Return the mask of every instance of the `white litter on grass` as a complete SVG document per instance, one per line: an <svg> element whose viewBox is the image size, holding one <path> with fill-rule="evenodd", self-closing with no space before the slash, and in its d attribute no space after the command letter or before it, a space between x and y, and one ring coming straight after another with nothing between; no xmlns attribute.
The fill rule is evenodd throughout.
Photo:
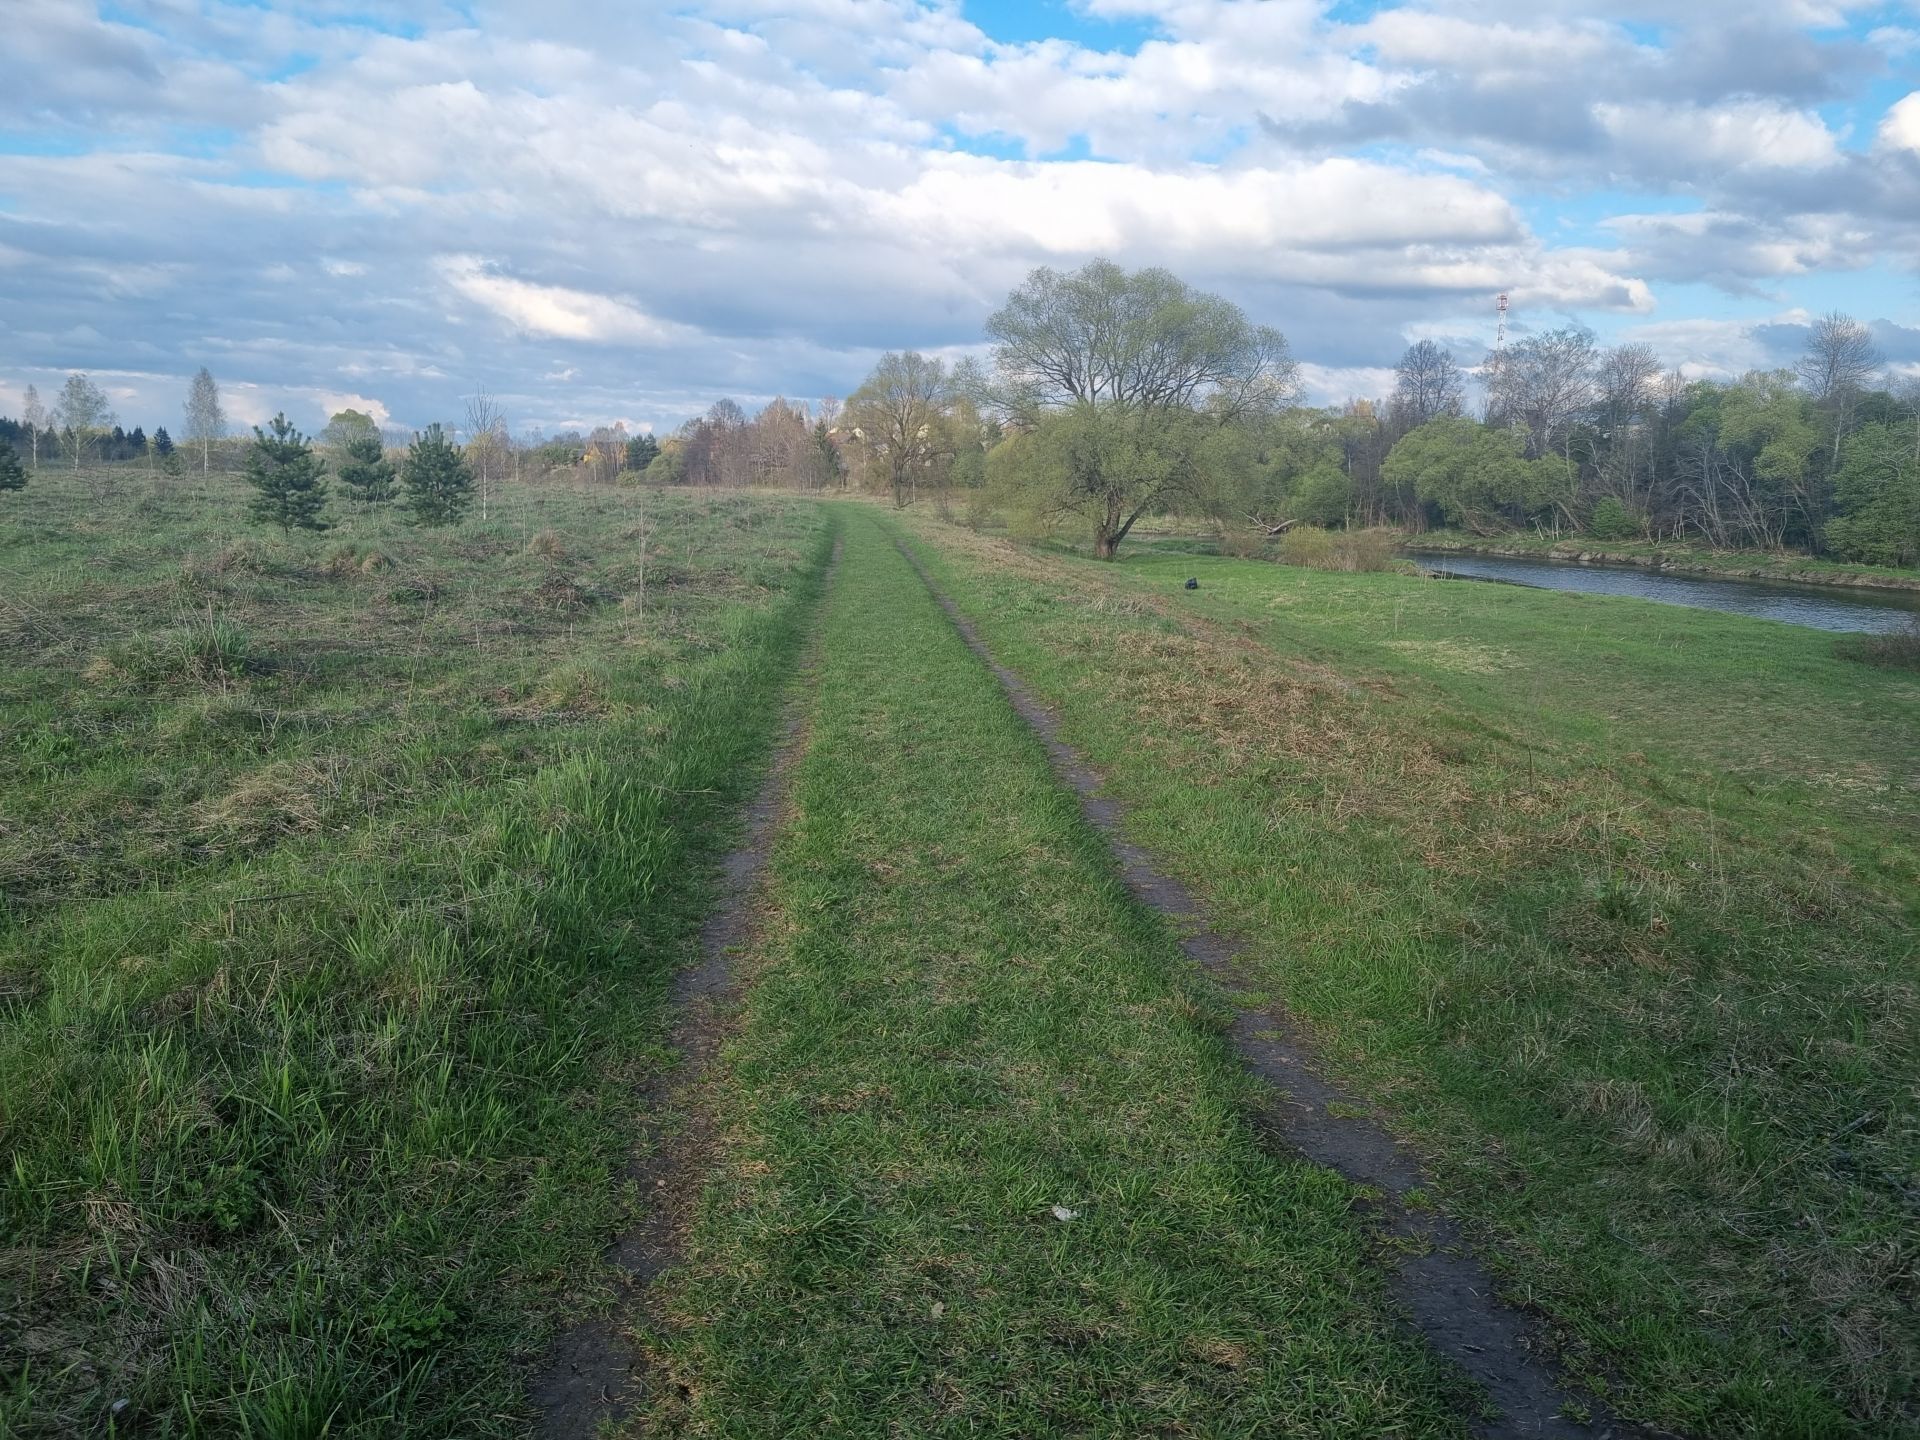
<svg viewBox="0 0 1920 1440"><path fill-rule="evenodd" d="M1081 1212L1056 1203L1051 1208L1051 1213L1056 1220L1064 1222L1071 1221L1079 1218Z"/></svg>

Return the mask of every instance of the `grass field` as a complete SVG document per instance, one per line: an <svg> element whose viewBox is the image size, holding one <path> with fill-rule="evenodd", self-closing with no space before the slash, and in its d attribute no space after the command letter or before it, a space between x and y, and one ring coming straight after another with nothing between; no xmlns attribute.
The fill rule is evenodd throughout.
<svg viewBox="0 0 1920 1440"><path fill-rule="evenodd" d="M1253 945L1254 983L1315 1025L1329 1061L1378 1098L1431 1153L1448 1202L1502 1238L1513 1293L1561 1322L1569 1355L1635 1415L1698 1434L1885 1434L1913 1427L1920 1344L1911 1309L1920 1140L1915 1117L1920 681L1836 658L1831 638L1791 627L1628 601L1163 555L1111 566L1042 555L924 522L914 530L931 564L998 652L1060 710L1068 734L1132 807L1132 834L1183 876Z"/></svg>
<svg viewBox="0 0 1920 1440"><path fill-rule="evenodd" d="M825 550L817 508L771 500L530 489L454 532L350 515L332 535L284 540L239 526L239 483L48 472L0 509L0 869L0 1118L9 1159L0 1188L0 1431L12 1435L479 1435L523 1432L524 1380L559 1312L604 1294L598 1252L628 1204L610 1178L624 1157L635 1077L660 1061L659 996L699 917L712 854L766 744Z"/></svg>
<svg viewBox="0 0 1920 1440"><path fill-rule="evenodd" d="M910 515L763 495L515 488L492 517L438 533L352 513L329 535L288 539L242 527L237 482L46 472L0 514L0 1141L0 1434L271 1437L525 1435L538 1421L528 1389L562 1323L602 1312L636 1327L646 1396L634 1432L683 1435L1466 1435L1482 1402L1397 1320L1369 1195L1286 1152L1223 1031L1234 1005L1284 1005L1311 1029L1327 1065L1427 1156L1437 1202L1472 1227L1513 1298L1543 1318L1567 1368L1626 1416L1701 1437L1916 1434L1920 856L1920 677L1845 659L1828 634L1643 602L1159 553L1108 566ZM1127 805L1127 830L1247 943L1243 995L1223 998L1129 891L1035 740L894 546L904 538ZM692 952L740 806L756 786L790 695L806 725L762 888L728 898L754 919L689 1116L635 1114L673 1060L667 978ZM620 1311L604 1246L649 1203L620 1177L635 1137L693 1120L691 1221L645 1317Z"/></svg>
<svg viewBox="0 0 1920 1440"><path fill-rule="evenodd" d="M1168 934L1131 901L1038 746L871 517L856 512L828 612L810 748L795 777L794 816L775 858L764 948L754 956L736 1038L714 1088L724 1141L656 1357L670 1400L650 1418L656 1430L700 1435L1464 1434L1444 1374L1389 1326L1346 1184L1326 1172L1264 1152L1243 1115L1250 1094Z"/></svg>

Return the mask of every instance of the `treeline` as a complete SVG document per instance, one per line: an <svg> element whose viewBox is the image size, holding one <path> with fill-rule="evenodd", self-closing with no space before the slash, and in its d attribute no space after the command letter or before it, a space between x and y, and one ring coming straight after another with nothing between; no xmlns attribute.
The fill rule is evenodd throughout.
<svg viewBox="0 0 1920 1440"><path fill-rule="evenodd" d="M1695 540L1717 548L1796 548L1879 565L1920 561L1920 385L1887 386L1867 328L1840 314L1814 324L1806 352L1795 369L1752 373L1733 381L1689 380L1639 344L1601 349L1585 329L1568 327L1532 336L1485 358L1478 372L1486 395L1479 419L1467 419L1464 377L1451 356L1428 341L1407 350L1395 392L1382 406L1357 402L1317 421L1349 485L1303 483L1305 474L1275 476L1282 502L1322 520L1344 499L1346 516L1422 528L1441 522L1484 534L1516 529L1583 532L1602 539Z"/></svg>
<svg viewBox="0 0 1920 1440"><path fill-rule="evenodd" d="M1689 379L1641 344L1603 348L1578 325L1524 337L1467 367L1441 345L1423 340L1404 351L1391 395L1321 409L1297 404L1297 370L1280 335L1163 271L1132 272L1098 261L1070 275L1038 270L989 323L992 366L951 368L917 353L888 354L844 406L829 400L816 412L778 400L752 419L727 400L665 441L646 478L688 484L854 485L908 503L924 492L943 500L960 490L1039 525L1074 516L1092 520L1096 550L1109 554L1143 512L1186 513L1251 533L1277 533L1296 526L1458 528L1488 537L1518 531L1741 548L1796 549L1869 564L1920 564L1920 382L1891 388L1865 326L1839 314L1817 321L1799 365L1725 381Z"/></svg>
<svg viewBox="0 0 1920 1440"><path fill-rule="evenodd" d="M726 399L663 439L618 427L518 441L485 391L469 398L462 429L437 431L473 474L482 518L495 483L558 472L604 482L821 490L854 486L908 502L929 494L943 505L957 493L1030 526L1089 521L1097 553L1110 556L1143 514L1200 515L1250 535L1299 527L1432 529L1446 525L1489 536L1520 530L1610 540L1694 541L1718 548L1797 548L1850 561L1904 566L1920 562L1920 381L1891 389L1866 327L1840 314L1816 322L1799 365L1724 382L1685 378L1644 345L1603 348L1578 325L1526 336L1467 366L1432 340L1406 349L1390 396L1321 409L1298 404L1298 369L1280 333L1160 269L1135 272L1099 260L1070 273L1037 269L987 322L991 362L953 367L914 352L887 354L852 396L811 407L777 398L753 415ZM29 388L21 418L0 421L0 440L28 457L180 464L165 430L122 432L97 386L76 374L49 408ZM205 471L228 430L214 378L202 368L188 389L181 449ZM344 410L320 437L330 452L399 450L409 439Z"/></svg>

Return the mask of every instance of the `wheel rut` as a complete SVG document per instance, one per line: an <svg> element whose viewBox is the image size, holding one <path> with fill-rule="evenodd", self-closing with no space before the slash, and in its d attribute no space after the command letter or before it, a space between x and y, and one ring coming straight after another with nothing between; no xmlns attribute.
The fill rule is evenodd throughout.
<svg viewBox="0 0 1920 1440"><path fill-rule="evenodd" d="M555 1341L530 1393L537 1434L550 1440L583 1440L628 1417L645 1393L644 1359L629 1332L633 1321L646 1315L652 1285L682 1260L683 1238L712 1143L711 1119L697 1102L699 1084L728 1033L722 1007L734 988L732 954L754 938L760 881L785 814L792 768L807 747L808 677L818 663L819 617L841 561L843 541L837 534L814 606L814 625L766 775L742 814L741 838L721 862L716 901L699 933L696 959L675 974L668 995L669 1047L680 1059L641 1088L638 1110L645 1117L639 1141L623 1174L648 1201L645 1215L613 1241L606 1254L619 1279L614 1314L580 1321Z"/></svg>
<svg viewBox="0 0 1920 1440"><path fill-rule="evenodd" d="M1463 1231L1450 1217L1408 1204L1408 1194L1426 1183L1419 1161L1348 1093L1325 1077L1303 1032L1283 1015L1236 1005L1229 1035L1244 1064L1285 1098L1277 1114L1269 1117L1279 1141L1307 1159L1384 1195L1380 1221L1402 1255L1389 1273L1390 1290L1424 1340L1482 1386L1496 1413L1473 1422L1475 1434L1494 1440L1626 1440L1665 1434L1622 1421L1566 1383L1551 1360L1541 1324L1499 1299L1492 1275L1473 1254ZM1060 736L1058 719L991 650L907 544L896 538L896 546L975 655L995 676L1016 711L1042 741L1056 775L1075 792L1085 819L1108 841L1129 892L1170 921L1186 954L1218 981L1232 1002L1240 946L1207 928L1205 910L1185 885L1157 868L1149 854L1122 834L1123 806L1102 792L1101 779Z"/></svg>

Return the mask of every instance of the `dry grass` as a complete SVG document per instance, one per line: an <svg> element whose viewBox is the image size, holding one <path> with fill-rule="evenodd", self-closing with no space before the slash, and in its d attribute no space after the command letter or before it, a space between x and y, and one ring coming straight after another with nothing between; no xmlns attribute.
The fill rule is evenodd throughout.
<svg viewBox="0 0 1920 1440"><path fill-rule="evenodd" d="M1351 573L1384 571L1393 567L1397 556L1398 535L1386 529L1347 530L1331 531L1309 526L1299 526L1282 535L1277 556L1285 564L1321 570Z"/></svg>

